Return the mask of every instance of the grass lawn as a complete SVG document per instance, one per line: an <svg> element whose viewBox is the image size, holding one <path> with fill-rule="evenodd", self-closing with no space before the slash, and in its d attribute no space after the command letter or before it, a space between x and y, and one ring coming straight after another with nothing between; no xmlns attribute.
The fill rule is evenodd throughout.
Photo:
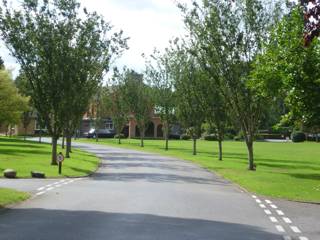
<svg viewBox="0 0 320 240"><path fill-rule="evenodd" d="M0 208L2 208L9 204L11 204L19 202L25 200L30 196L28 193L16 191L16 190L1 188L0 189Z"/></svg>
<svg viewBox="0 0 320 240"><path fill-rule="evenodd" d="M51 145L44 143L41 144L29 141L25 142L23 140L14 138L0 137L0 177L4 177L2 173L5 169L15 169L17 172L17 177L31 177L31 171L37 171L44 172L47 177L60 177L58 173L58 166L50 166L51 160ZM73 148L73 152L70 159L65 159L63 163L62 173L61 177L66 176L71 177L84 176L90 173L96 169L100 159L93 155ZM58 151L62 151L60 148Z"/></svg>
<svg viewBox="0 0 320 240"><path fill-rule="evenodd" d="M241 142L227 141L223 142L224 157L224 161L218 161L218 156L217 152L218 146L217 142L203 141L198 141L198 156L192 156L192 141L187 141L173 140L168 143L170 148L167 153L164 149L164 141L160 140L145 140L145 148L139 147L140 140L128 139L121 140L123 144L118 145L116 139L100 139L98 144L105 144L120 147L135 149L162 154L192 161L208 169L216 172L225 178L237 183L248 190L262 195L293 200L320 202L320 144L311 142L299 143L281 143L259 142L254 143L255 162L257 165L257 171L247 171L247 153L245 143ZM96 143L94 139L83 139L78 141Z"/></svg>

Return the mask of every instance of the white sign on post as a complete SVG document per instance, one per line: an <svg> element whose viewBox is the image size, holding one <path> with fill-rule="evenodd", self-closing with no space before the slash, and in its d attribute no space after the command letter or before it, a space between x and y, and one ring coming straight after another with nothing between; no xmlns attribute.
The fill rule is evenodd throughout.
<svg viewBox="0 0 320 240"><path fill-rule="evenodd" d="M64 161L64 157L62 153L59 153L57 157L57 162L60 163Z"/></svg>

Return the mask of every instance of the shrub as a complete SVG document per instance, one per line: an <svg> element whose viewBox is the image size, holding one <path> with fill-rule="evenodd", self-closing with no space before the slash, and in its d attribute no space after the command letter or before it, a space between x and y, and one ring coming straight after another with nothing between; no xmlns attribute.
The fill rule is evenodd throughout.
<svg viewBox="0 0 320 240"><path fill-rule="evenodd" d="M217 141L218 140L216 135L212 134L208 135L205 135L204 138L203 136L204 140L209 141Z"/></svg>
<svg viewBox="0 0 320 240"><path fill-rule="evenodd" d="M235 135L231 133L227 133L225 134L224 135L224 140L233 140L235 136Z"/></svg>
<svg viewBox="0 0 320 240"><path fill-rule="evenodd" d="M242 141L243 139L243 137L239 136L235 136L234 139L234 141Z"/></svg>
<svg viewBox="0 0 320 240"><path fill-rule="evenodd" d="M304 142L306 139L306 135L302 132L293 132L291 136L292 142Z"/></svg>
<svg viewBox="0 0 320 240"><path fill-rule="evenodd" d="M124 134L120 133L122 134L120 134L118 135L117 133L114 137L114 138L118 139L119 137L119 136L120 135L121 140L122 139L126 138L125 137Z"/></svg>
<svg viewBox="0 0 320 240"><path fill-rule="evenodd" d="M180 137L181 140L190 140L191 138L191 136L187 134L182 134Z"/></svg>

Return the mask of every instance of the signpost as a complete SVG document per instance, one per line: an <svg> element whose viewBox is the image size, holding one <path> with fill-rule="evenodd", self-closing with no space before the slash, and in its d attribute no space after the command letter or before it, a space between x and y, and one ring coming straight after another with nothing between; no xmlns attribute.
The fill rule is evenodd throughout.
<svg viewBox="0 0 320 240"><path fill-rule="evenodd" d="M63 156L62 152L60 152L57 157L57 160L59 168L59 172L60 176L62 172L62 163L64 160L64 154Z"/></svg>

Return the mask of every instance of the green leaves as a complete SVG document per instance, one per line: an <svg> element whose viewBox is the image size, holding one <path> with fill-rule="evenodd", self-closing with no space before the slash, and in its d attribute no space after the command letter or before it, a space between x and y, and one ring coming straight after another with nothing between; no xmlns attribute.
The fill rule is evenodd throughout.
<svg viewBox="0 0 320 240"><path fill-rule="evenodd" d="M9 72L3 69L0 72L0 124L15 124L19 122L22 113L28 109L28 103L29 99L20 95L12 80Z"/></svg>

